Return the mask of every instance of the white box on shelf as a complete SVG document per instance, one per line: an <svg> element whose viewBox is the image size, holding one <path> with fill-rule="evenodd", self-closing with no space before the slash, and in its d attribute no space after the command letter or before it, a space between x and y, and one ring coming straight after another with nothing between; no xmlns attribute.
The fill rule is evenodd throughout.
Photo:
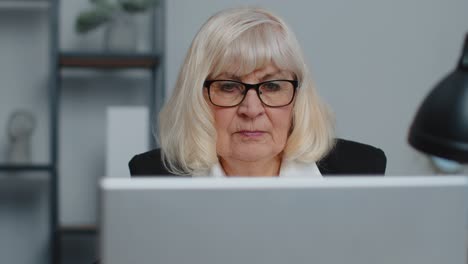
<svg viewBox="0 0 468 264"><path fill-rule="evenodd" d="M128 162L134 155L148 150L149 146L149 129L148 124L149 118L148 107L128 107L115 106L107 108L107 120L106 171L105 177L129 177Z"/></svg>

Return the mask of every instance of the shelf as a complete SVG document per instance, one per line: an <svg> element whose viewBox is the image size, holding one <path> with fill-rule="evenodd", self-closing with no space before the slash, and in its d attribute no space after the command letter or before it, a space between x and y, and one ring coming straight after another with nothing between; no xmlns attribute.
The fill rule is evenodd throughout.
<svg viewBox="0 0 468 264"><path fill-rule="evenodd" d="M50 171L54 168L50 165L28 164L0 164L0 171Z"/></svg>
<svg viewBox="0 0 468 264"><path fill-rule="evenodd" d="M60 234L65 235L95 235L98 233L97 228L97 226L93 225L77 225L75 226L63 226L59 228L59 230Z"/></svg>
<svg viewBox="0 0 468 264"><path fill-rule="evenodd" d="M114 53L82 53L62 52L59 57L59 66L62 68L92 68L115 69L140 68L154 68L158 66L160 62L160 56L156 54L136 54Z"/></svg>
<svg viewBox="0 0 468 264"><path fill-rule="evenodd" d="M47 9L51 6L50 5L49 1L41 0L0 0L0 11L5 10L34 10Z"/></svg>

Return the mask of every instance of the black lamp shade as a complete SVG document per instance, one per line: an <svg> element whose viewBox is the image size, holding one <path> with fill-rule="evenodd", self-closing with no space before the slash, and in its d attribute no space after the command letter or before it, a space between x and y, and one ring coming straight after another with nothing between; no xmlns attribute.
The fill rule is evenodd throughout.
<svg viewBox="0 0 468 264"><path fill-rule="evenodd" d="M441 81L429 94L422 103L410 128L408 141L413 147L421 151L429 154L464 163L468 163L468 35L467 33L461 58L458 65L457 69Z"/></svg>

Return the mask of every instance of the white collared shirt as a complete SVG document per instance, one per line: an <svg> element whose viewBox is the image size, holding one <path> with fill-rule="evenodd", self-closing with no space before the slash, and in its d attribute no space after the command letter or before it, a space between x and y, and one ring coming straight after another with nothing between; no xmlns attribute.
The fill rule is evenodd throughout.
<svg viewBox="0 0 468 264"><path fill-rule="evenodd" d="M322 176L315 162L306 164L304 163L293 162L283 161L281 166L280 171L279 177L290 178L317 178L317 177L321 178ZM222 178L226 177L225 173L222 167L218 161L211 169L208 174L209 177Z"/></svg>

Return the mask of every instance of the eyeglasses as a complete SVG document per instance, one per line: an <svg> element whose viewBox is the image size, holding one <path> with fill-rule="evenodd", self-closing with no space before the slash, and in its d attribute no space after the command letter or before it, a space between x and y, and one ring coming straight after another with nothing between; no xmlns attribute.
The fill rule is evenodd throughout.
<svg viewBox="0 0 468 264"><path fill-rule="evenodd" d="M298 81L294 80L272 80L255 84L248 84L231 80L206 80L203 87L207 88L210 101L212 104L221 107L233 107L242 103L246 96L247 92L251 89L255 89L258 97L263 104L269 107L282 107L291 104L295 95L296 89L298 86Z"/></svg>

